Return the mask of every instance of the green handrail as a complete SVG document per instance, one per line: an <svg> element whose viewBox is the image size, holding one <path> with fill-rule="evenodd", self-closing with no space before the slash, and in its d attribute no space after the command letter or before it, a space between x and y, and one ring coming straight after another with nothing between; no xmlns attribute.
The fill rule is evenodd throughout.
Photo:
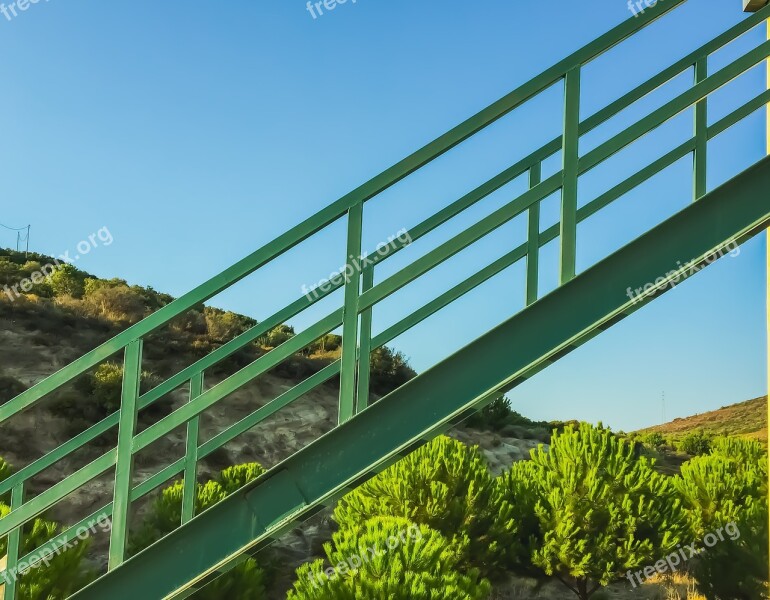
<svg viewBox="0 0 770 600"><path fill-rule="evenodd" d="M576 276L577 225L688 153L694 153L693 198L704 196L707 142L770 101L770 92L763 92L711 126L706 121L707 96L770 56L770 42L765 42L709 76L707 57L770 16L770 7L762 9L581 122L579 118L581 69L584 65L686 1L672 0L620 25L524 85L228 269L0 407L0 423L34 405L39 400L120 351L126 351L122 408L0 483L0 495L13 492L12 511L0 521L0 535L18 536L21 527L80 487L115 467L114 501L94 513L114 515L108 564L111 570L124 562L128 513L131 503L182 472L189 481L198 461L322 383L340 374L340 423L367 407L369 355L379 348L519 260L527 259L526 305L538 300L538 261L540 248L560 238L560 284L566 283ZM270 317L144 394L139 393L142 339L172 319L223 291L343 216L348 215L347 255L360 255L364 203L563 79L565 87L564 133L411 229L410 238L416 241L522 174L529 175L529 190L375 286L373 268L405 246L384 257L373 253L372 266L310 299L305 295ZM371 336L371 311L376 304L523 212L528 212L528 240L375 337ZM343 327L342 357L203 444L198 443L198 418L206 409L339 326ZM693 105L696 113L693 137L584 206L577 206L577 178ZM205 392L202 373L249 343L344 286L344 305ZM654 90L689 69L694 69L694 86L581 157L578 151L580 138ZM33 477L115 426L119 427L118 445L34 498L24 502L24 485ZM134 455L181 425L187 425L186 455L138 486L132 485ZM140 433L136 432L136 413L178 388L190 384L189 402ZM563 198L560 222L540 233L540 201L561 189ZM561 151L563 169L543 181L542 162ZM193 518L193 485L185 484L182 522ZM18 544L9 544L9 565L18 563ZM60 537L72 540L79 522ZM13 585L6 590L7 598L14 599Z"/></svg>

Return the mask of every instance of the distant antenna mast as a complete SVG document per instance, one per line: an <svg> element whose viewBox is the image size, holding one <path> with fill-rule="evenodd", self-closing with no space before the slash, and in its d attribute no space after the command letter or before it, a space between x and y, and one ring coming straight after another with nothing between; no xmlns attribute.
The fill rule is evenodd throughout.
<svg viewBox="0 0 770 600"><path fill-rule="evenodd" d="M665 392L666 391L662 392L662 419L663 417L662 423L667 423L666 414L666 413Z"/></svg>

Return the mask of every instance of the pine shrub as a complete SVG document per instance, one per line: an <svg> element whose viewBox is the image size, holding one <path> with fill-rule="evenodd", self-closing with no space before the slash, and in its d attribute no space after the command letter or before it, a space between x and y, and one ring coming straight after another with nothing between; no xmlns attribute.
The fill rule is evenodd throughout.
<svg viewBox="0 0 770 600"><path fill-rule="evenodd" d="M768 574L768 521L767 454L758 442L735 438L716 440L710 455L693 458L682 466L680 476L674 480L688 513L692 532L692 540L702 540L710 534L715 543L694 561L694 572L700 591L709 598L732 598L748 600L758 598L767 590Z"/></svg>
<svg viewBox="0 0 770 600"><path fill-rule="evenodd" d="M333 535L332 541L324 546L328 564L321 560L303 565L297 570L297 579L286 600L483 600L491 593L490 583L480 578L478 570L463 571L461 564L465 549L425 525L417 525L403 518L375 517L352 529L344 528Z"/></svg>
<svg viewBox="0 0 770 600"><path fill-rule="evenodd" d="M535 512L539 523L541 537L532 554L533 563L548 574L558 578L582 600L586 600L597 590L625 574L628 570L652 564L687 539L687 518L670 480L654 471L652 461L635 455L633 447L608 430L583 423L577 428L569 427L562 433L554 432L551 448L547 452L542 446L532 452L532 465L513 472L531 478L531 490L536 496Z"/></svg>
<svg viewBox="0 0 770 600"><path fill-rule="evenodd" d="M464 563L481 569L484 574L493 574L508 566L510 556L518 554L517 522L515 508L503 499L482 455L477 447L470 447L442 435L401 460L341 499L335 509L334 520L344 528L354 529L361 523L378 516L399 517L436 530L451 540L469 539L463 559Z"/></svg>
<svg viewBox="0 0 770 600"><path fill-rule="evenodd" d="M89 540L86 539L46 559L48 564L42 563L18 576L18 600L63 600L94 580L94 573L85 567L83 560L89 546ZM24 534L22 547L24 555L33 552L63 532L61 526L54 522L36 518ZM0 543L0 557L5 556L7 549L7 538L1 538ZM10 513L10 507L0 503L0 520ZM0 577L0 587L5 583Z"/></svg>

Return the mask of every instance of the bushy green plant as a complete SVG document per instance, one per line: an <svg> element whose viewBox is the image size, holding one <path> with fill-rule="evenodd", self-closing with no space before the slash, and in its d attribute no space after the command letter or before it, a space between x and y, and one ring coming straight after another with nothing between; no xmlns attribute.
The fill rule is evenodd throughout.
<svg viewBox="0 0 770 600"><path fill-rule="evenodd" d="M70 264L65 263L58 266L51 274L48 278L48 282L55 296L67 295L77 298L82 298L85 292L84 274Z"/></svg>
<svg viewBox="0 0 770 600"><path fill-rule="evenodd" d="M52 553L38 566L26 571L18 576L18 600L63 600L93 580L94 574L84 566L83 559L89 546L89 540L86 539L58 553ZM54 522L36 518L25 533L22 545L23 554L33 552L63 532L61 526ZM0 557L5 556L7 549L7 538L1 538L0 543ZM0 520L10 513L10 507L0 503ZM4 582L0 576L0 587Z"/></svg>
<svg viewBox="0 0 770 600"><path fill-rule="evenodd" d="M102 419L119 409L121 404L122 384L124 370L122 365L112 362L108 362L100 364L93 373L86 374L78 379L75 384L76 394L65 394L51 404L51 411L60 416L92 423ZM154 387L160 382L157 376L148 371L143 371L141 375L140 392L145 393ZM169 410L167 404L157 403L146 409L146 414L153 415L164 415Z"/></svg>
<svg viewBox="0 0 770 600"><path fill-rule="evenodd" d="M759 442L735 438L728 438L715 441L711 455L697 456L681 466L681 475L673 480L689 514L693 540L702 540L709 534L717 536L718 542L695 561L694 572L700 591L710 598L731 598L748 599L759 598L767 588L768 576L768 524L767 455ZM736 535L729 535L734 526ZM723 533L727 529L728 537Z"/></svg>
<svg viewBox="0 0 770 600"><path fill-rule="evenodd" d="M406 518L412 522L431 527L453 541L457 538L468 538L467 553L463 558L466 563L481 568L484 573L492 573L506 566L510 555L518 554L516 510L499 495L497 486L480 451L442 435L419 449L348 494L340 500L334 511L334 520L345 528L354 528L363 521L379 516Z"/></svg>
<svg viewBox="0 0 770 600"><path fill-rule="evenodd" d="M513 464L511 468L496 478L497 492L508 505L515 507L516 521L516 533L517 543L509 546L508 554L509 564L512 569L528 573L539 574L532 566L532 549L538 547L542 539L542 534L539 521L535 510L539 496L536 486L536 465L531 461L520 461Z"/></svg>
<svg viewBox="0 0 770 600"><path fill-rule="evenodd" d="M259 338L259 342L265 347L274 348L279 346L295 336L295 332L292 326L284 325L280 325Z"/></svg>
<svg viewBox="0 0 770 600"><path fill-rule="evenodd" d="M659 432L652 432L643 437L643 443L648 447L653 449L657 449L666 444L665 439L663 435Z"/></svg>
<svg viewBox="0 0 770 600"><path fill-rule="evenodd" d="M535 509L542 538L533 551L532 562L550 575L556 576L582 600L586 600L597 590L625 574L627 570L651 564L687 538L688 529L686 516L670 481L653 470L653 462L643 457L637 457L633 448L610 431L583 423L577 428L568 427L563 433L555 432L548 452L542 446L532 452L532 464L519 473L532 479L532 490L537 496Z"/></svg>
<svg viewBox="0 0 770 600"><path fill-rule="evenodd" d="M689 433L680 439L677 445L677 449L691 456L698 456L708 454L711 449L711 437L701 430Z"/></svg>
<svg viewBox="0 0 770 600"><path fill-rule="evenodd" d="M227 496L233 493L259 477L267 471L258 463L248 463L230 467L224 470L220 473L218 481Z"/></svg>
<svg viewBox="0 0 770 600"><path fill-rule="evenodd" d="M163 489L159 497L155 500L151 509L146 516L138 533L131 541L131 552L135 554L171 532L181 524L184 483L179 481L168 487ZM219 483L215 481L210 481L204 484L196 484L195 514L200 514L225 498L226 494Z"/></svg>
<svg viewBox="0 0 770 600"><path fill-rule="evenodd" d="M209 307L205 307L203 312L205 319L208 332L213 339L221 342L225 342L234 338L257 325L257 321L231 312Z"/></svg>
<svg viewBox="0 0 770 600"><path fill-rule="evenodd" d="M387 393L399 387L411 379L416 375L415 371L411 368L406 357L400 352L395 352L389 348L384 346L374 350L371 354L370 373L370 385L373 392L380 393Z"/></svg>
<svg viewBox="0 0 770 600"><path fill-rule="evenodd" d="M112 282L104 282L100 280L86 279L84 288L85 292L84 305L94 314L105 318L121 325L131 325L143 319L147 311L145 301L141 294L125 285L112 285Z"/></svg>
<svg viewBox="0 0 770 600"><path fill-rule="evenodd" d="M184 483L179 481L163 490L150 509L136 535L132 536L130 546L130 554L137 553L176 529L181 524ZM236 600L250 600L263 597L265 593L265 572L254 559L248 559L217 579L196 595L197 600L218 600L225 598ZM264 470L257 462L228 468L221 472L217 480L210 480L204 484L196 483L195 514L199 514L212 507L228 495L260 475Z"/></svg>
<svg viewBox="0 0 770 600"><path fill-rule="evenodd" d="M482 600L489 596L491 589L489 583L480 577L477 570L461 571L462 548L425 525L418 526L405 519L389 517L375 517L352 529L344 528L333 535L332 541L324 546L329 566L326 570L324 560L306 564L297 569L297 580L287 596L287 600Z"/></svg>

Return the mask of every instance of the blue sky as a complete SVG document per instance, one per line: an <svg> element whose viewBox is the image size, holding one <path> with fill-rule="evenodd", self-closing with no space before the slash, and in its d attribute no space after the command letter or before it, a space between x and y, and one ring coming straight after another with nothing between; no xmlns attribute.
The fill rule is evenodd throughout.
<svg viewBox="0 0 770 600"><path fill-rule="evenodd" d="M183 294L625 19L632 18L624 0L595 0L557 5L529 0L438 1L366 0L346 4L314 20L301 0L213 3L167 0L162 3L51 0L33 5L10 21L0 16L0 79L3 83L3 117L0 121L0 224L32 226L32 249L60 255L106 225L115 243L91 251L77 266L104 277L119 277L177 295ZM764 237L745 245L740 257L724 259L511 393L517 411L536 419L581 418L628 430L661 421L661 393L667 394L667 417L686 416L766 393ZM366 205L365 240L368 248L413 225L559 133L562 89L557 86L481 135ZM742 18L739 0L689 0L683 7L585 68L581 113L584 118ZM428 367L522 307L522 267L518 264L395 342L419 370ZM341 222L211 303L262 319L345 263ZM580 228L578 265L581 270L687 204L690 199L690 166L685 159ZM375 312L375 329L379 331L522 241L524 223L519 218L387 301ZM581 204L691 135L692 114L686 113L581 179ZM763 156L764 114L757 113L710 144L709 186L713 188ZM382 267L378 281L505 202L524 182L517 181ZM689 86L688 72L581 141L583 152ZM713 96L711 122L762 90L763 73L756 69ZM712 59L716 70L763 39L757 29ZM556 280L556 251L544 248L542 274L545 292ZM299 329L326 313L333 304L326 302L294 323ZM551 197L543 206L545 226L556 219L559 199ZM16 237L0 230L0 245L13 246Z"/></svg>

